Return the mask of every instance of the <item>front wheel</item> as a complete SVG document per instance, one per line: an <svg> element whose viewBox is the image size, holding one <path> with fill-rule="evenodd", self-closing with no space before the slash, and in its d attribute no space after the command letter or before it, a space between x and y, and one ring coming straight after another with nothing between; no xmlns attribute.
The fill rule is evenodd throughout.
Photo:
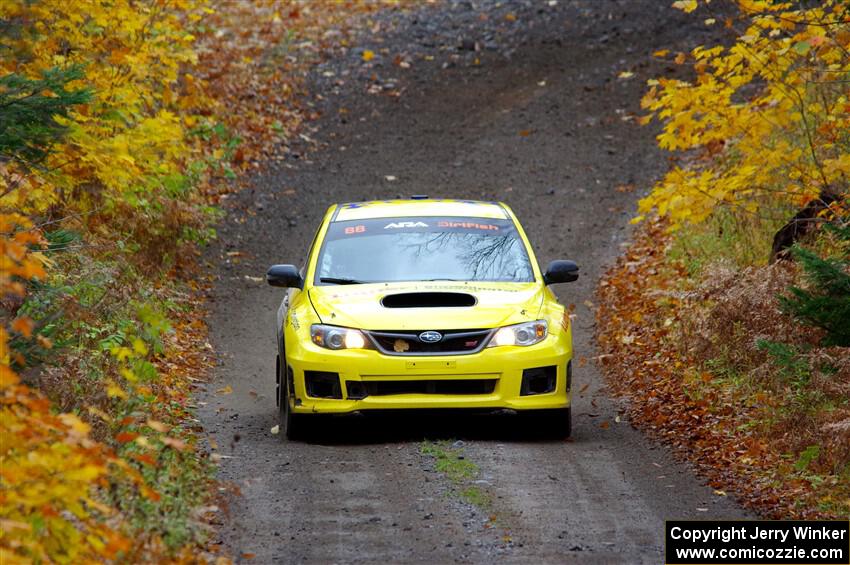
<svg viewBox="0 0 850 565"><path fill-rule="evenodd" d="M523 415L526 419L527 430L531 432L535 435L551 439L566 439L570 437L571 433L571 408L556 409L535 410Z"/></svg>
<svg viewBox="0 0 850 565"><path fill-rule="evenodd" d="M291 409L290 401L291 391L294 384L290 373L284 370L284 365L279 356L276 365L279 401L279 419L281 435L286 437L289 441L299 441L306 438L306 423L304 422L305 416L294 414Z"/></svg>

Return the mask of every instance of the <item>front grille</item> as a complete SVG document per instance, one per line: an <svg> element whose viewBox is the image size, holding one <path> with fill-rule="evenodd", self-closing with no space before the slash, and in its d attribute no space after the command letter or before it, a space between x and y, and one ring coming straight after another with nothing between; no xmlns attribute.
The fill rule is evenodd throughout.
<svg viewBox="0 0 850 565"><path fill-rule="evenodd" d="M496 384L496 379L475 379L453 380L416 380L382 381L347 381L348 399L362 399L368 396L384 396L408 394L472 395L492 394Z"/></svg>
<svg viewBox="0 0 850 565"><path fill-rule="evenodd" d="M407 330L395 331L370 331L364 332L369 336L380 351L389 355L429 355L468 354L477 352L485 345L493 331L489 329L469 329L467 330L438 330L443 339L435 343L429 343L422 340L419 335L426 332L421 330L411 331Z"/></svg>

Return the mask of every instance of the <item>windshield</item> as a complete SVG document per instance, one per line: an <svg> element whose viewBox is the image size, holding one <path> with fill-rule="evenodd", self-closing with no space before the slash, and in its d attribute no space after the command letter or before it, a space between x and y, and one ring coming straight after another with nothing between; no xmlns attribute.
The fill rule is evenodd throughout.
<svg viewBox="0 0 850 565"><path fill-rule="evenodd" d="M430 280L529 282L534 280L533 271L524 245L512 220L453 217L405 217L333 222L328 228L317 264L316 284L355 284L359 283Z"/></svg>

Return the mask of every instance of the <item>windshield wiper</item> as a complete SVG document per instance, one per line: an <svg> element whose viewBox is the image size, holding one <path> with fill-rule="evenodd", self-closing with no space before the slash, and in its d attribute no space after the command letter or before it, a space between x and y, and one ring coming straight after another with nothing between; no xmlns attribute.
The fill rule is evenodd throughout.
<svg viewBox="0 0 850 565"><path fill-rule="evenodd" d="M363 284L367 282L353 279L346 278L326 277L320 277L320 282L336 284L344 285L353 284Z"/></svg>

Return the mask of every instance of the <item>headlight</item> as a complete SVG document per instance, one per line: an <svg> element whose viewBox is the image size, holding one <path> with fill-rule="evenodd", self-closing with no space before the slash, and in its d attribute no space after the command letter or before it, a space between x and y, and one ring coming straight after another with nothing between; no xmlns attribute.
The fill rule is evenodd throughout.
<svg viewBox="0 0 850 565"><path fill-rule="evenodd" d="M359 349L366 348L367 343L365 338L361 331L342 327L315 324L311 326L311 339L315 344L325 348L333 350L350 349Z"/></svg>
<svg viewBox="0 0 850 565"><path fill-rule="evenodd" d="M503 346L528 346L538 343L547 337L548 333L548 323L544 320L538 320L536 321L523 323L500 328L495 334L488 345L488 347Z"/></svg>

